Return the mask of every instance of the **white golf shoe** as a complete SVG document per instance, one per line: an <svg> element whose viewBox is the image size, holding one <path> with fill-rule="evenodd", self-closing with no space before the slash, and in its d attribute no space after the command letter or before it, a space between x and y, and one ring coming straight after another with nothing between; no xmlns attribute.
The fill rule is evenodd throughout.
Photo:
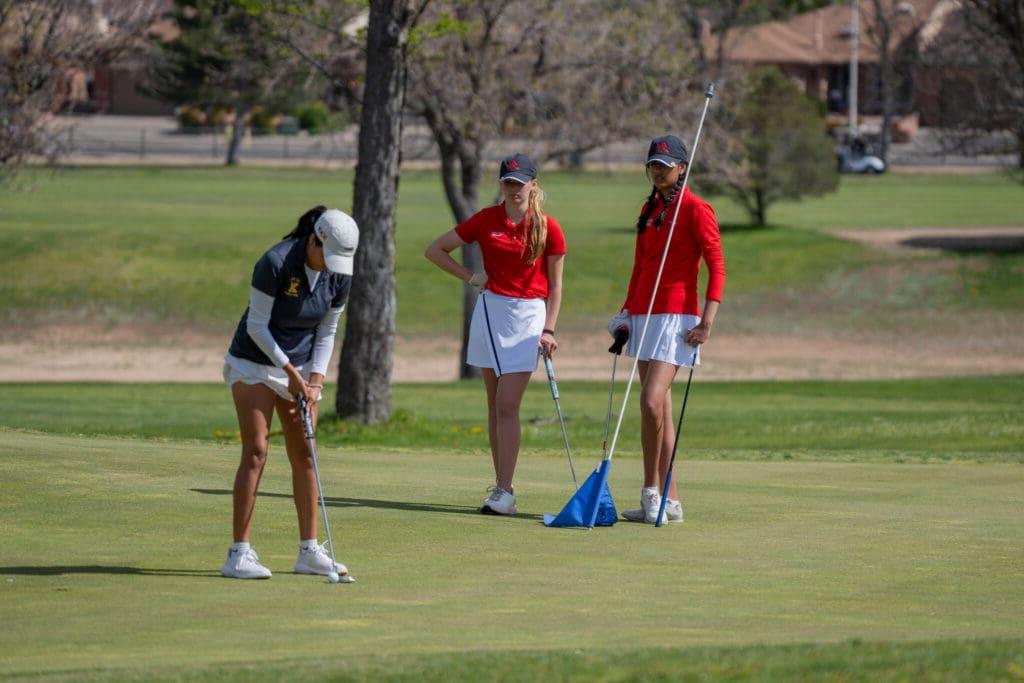
<svg viewBox="0 0 1024 683"><path fill-rule="evenodd" d="M488 489L490 493L489 497L483 502L481 509L481 513L485 514L508 515L512 515L516 514L517 510L514 494L499 487L495 486Z"/></svg>
<svg viewBox="0 0 1024 683"><path fill-rule="evenodd" d="M226 560L221 569L221 575L228 578L247 579L266 579L272 576L271 571L260 563L256 552L250 548L245 549L229 549Z"/></svg>
<svg viewBox="0 0 1024 683"><path fill-rule="evenodd" d="M666 505L664 522L684 522L684 513L680 501L669 499Z"/></svg>
<svg viewBox="0 0 1024 683"><path fill-rule="evenodd" d="M348 569L344 564L332 561L326 547L319 543L307 549L300 548L294 568L294 572L300 574L314 574L326 576L333 571L340 576L348 575Z"/></svg>
<svg viewBox="0 0 1024 683"><path fill-rule="evenodd" d="M622 513L623 518L629 521L650 523L655 524L661 501L661 497L657 490L643 489L641 497L641 509L624 510Z"/></svg>

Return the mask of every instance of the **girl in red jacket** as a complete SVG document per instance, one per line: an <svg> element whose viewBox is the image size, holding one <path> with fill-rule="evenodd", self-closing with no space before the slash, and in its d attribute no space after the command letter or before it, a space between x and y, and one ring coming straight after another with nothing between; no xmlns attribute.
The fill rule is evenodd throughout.
<svg viewBox="0 0 1024 683"><path fill-rule="evenodd" d="M699 346L709 338L721 297L726 274L716 216L710 205L688 190L680 192L688 161L688 153L682 140L672 134L654 138L650 145L646 165L653 188L638 218L634 262L625 303L608 327L612 334L622 327L630 331L627 354L637 358L641 383L641 433L644 467L644 477L640 509L623 511L623 517L631 521L655 523L675 438L671 389L679 367L699 363ZM666 506L666 521L682 522L683 514L673 477ZM701 258L709 272L703 315L699 307L697 284ZM661 279L655 295L654 286L677 205L678 212ZM650 319L641 349L640 339L649 306Z"/></svg>

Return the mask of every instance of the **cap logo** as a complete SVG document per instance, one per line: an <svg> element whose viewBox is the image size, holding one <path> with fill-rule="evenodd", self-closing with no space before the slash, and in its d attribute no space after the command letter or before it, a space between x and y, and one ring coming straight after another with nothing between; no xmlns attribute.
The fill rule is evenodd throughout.
<svg viewBox="0 0 1024 683"><path fill-rule="evenodd" d="M512 170L520 170L520 167L518 163L515 159L509 159L506 164L507 169Z"/></svg>
<svg viewBox="0 0 1024 683"><path fill-rule="evenodd" d="M666 154L670 153L668 145L666 141L662 141L657 144L657 149L658 153Z"/></svg>

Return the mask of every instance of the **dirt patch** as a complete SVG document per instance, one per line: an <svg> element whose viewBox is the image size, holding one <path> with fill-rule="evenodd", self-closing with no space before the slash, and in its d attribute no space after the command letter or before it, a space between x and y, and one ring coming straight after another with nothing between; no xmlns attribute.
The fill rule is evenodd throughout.
<svg viewBox="0 0 1024 683"><path fill-rule="evenodd" d="M904 255L928 255L940 251L1004 253L1024 251L1024 227L1003 227L940 228L885 229L877 230L837 230L833 234L849 240L860 242L881 250L900 253Z"/></svg>
<svg viewBox="0 0 1024 683"><path fill-rule="evenodd" d="M700 376L710 380L779 379L860 379L1024 373L1023 325L1012 324L982 338L900 332L864 334L860 338L824 335L716 333L705 348ZM220 382L222 363L229 335L160 326L94 326L82 324L62 326L52 325L0 336L0 382L79 381L142 382ZM439 382L457 379L458 341L454 338L398 338L393 371L394 382ZM581 334L560 334L561 349L554 358L558 379L608 379L612 360L606 349L610 341L605 333ZM632 361L620 359L619 376L626 377ZM337 372L337 356L331 364L331 373ZM534 379L545 381L542 368Z"/></svg>

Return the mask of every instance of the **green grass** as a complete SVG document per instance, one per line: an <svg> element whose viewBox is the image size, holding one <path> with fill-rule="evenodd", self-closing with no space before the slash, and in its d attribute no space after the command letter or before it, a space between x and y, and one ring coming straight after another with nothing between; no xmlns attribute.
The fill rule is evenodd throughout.
<svg viewBox="0 0 1024 683"><path fill-rule="evenodd" d="M36 172L27 175L32 190L0 194L1 296L5 302L0 318L5 324L28 324L55 318L97 321L166 321L223 329L231 327L243 309L252 266L258 256L293 225L297 214L316 202L350 208L352 173L281 169L148 168L70 168L55 174ZM820 284L836 280L868 285L878 278L868 267L887 264L904 274L908 264L828 235L830 228L852 227L1020 225L1024 214L1024 188L1005 176L887 176L876 178L844 177L838 193L817 199L779 204L771 213L772 230L744 230L747 219L732 201L712 197L723 225L728 272L727 297L762 297L790 291L812 296ZM621 304L630 271L635 215L649 188L641 173L545 173L549 209L565 226L569 248L561 329L590 329ZM435 171L406 171L402 178L396 245L399 333L408 334L449 334L461 311L460 285L421 257L426 243L453 225ZM928 288L950 306L1024 308L1019 280L1024 273L1024 255L929 258L964 264L962 268L928 281Z"/></svg>
<svg viewBox="0 0 1024 683"><path fill-rule="evenodd" d="M268 582L233 582L216 577L230 529L230 485L237 457L235 445L5 432L0 435L4 482L0 490L0 652L0 676L156 680L563 680L1013 680L1024 665L1020 503L1024 472L1019 465L687 461L681 471L688 522L663 529L624 523L590 532L546 529L537 521L541 512L556 512L572 491L558 450L522 458L517 481L521 512L514 520L485 517L474 512L491 472L489 458L421 448L416 453L323 445L321 462L339 554L359 580L346 587L288 573L294 557L295 531L288 470L279 448L273 452L261 485L253 541L276 576ZM632 504L639 475L637 462L617 461L610 481L620 506Z"/></svg>
<svg viewBox="0 0 1024 683"><path fill-rule="evenodd" d="M880 183L879 178L864 176L842 176L840 192L818 198L809 198L797 203L784 202L769 210L769 219L773 224L813 230L837 228L852 229L930 227L1021 226L1024 222L1024 184L1009 175L911 175L887 175Z"/></svg>
<svg viewBox="0 0 1024 683"><path fill-rule="evenodd" d="M0 678L61 680L758 681L1021 680L1024 676L1024 567L1020 560L1024 448L1021 376L857 382L705 382L696 377L679 455L687 523L660 530L628 523L588 532L544 529L537 515L558 510L572 493L559 430L545 383L531 385L523 406L524 446L516 478L521 514L515 519L484 518L474 511L492 477L479 383L394 386L392 423L374 428L325 418L319 430L323 471L339 554L359 580L348 587L290 574L296 527L281 437L276 434L258 505L254 541L276 577L263 583L227 582L216 575L230 536L230 487L238 455L237 424L227 390L218 385L5 384L0 401ZM28 174L33 191L0 194L0 322L8 332L46 321L161 323L228 334L241 312L253 261L311 204L350 206L352 173L303 170L121 168ZM970 314L983 334L989 317L1024 314L1024 255L906 256L876 253L828 234L833 228L1022 225L1024 189L1007 176L886 176L879 178L844 177L838 194L772 208L770 229L749 229L737 205L716 197L729 269L725 320L736 330L795 333L814 324L834 334L880 326L890 333L922 319L939 335L951 319ZM550 210L565 225L570 249L561 329L591 329L621 302L631 259L631 223L648 186L640 174L544 174ZM398 329L402 335L452 335L460 312L459 285L422 259L424 245L452 225L435 172L405 172L402 181L397 239ZM561 382L562 404L580 472L598 462L607 385ZM635 395L620 440L610 482L620 507L633 505L640 476Z"/></svg>
<svg viewBox="0 0 1024 683"><path fill-rule="evenodd" d="M995 461L1024 463L1024 424L1020 419L1020 398L1024 393L1024 376L976 378L830 382L782 381L764 382L694 382L681 445L683 457L709 459L853 460L876 459L890 462ZM34 430L54 434L94 434L233 443L237 438L237 423L227 390L219 385L145 384L6 384L0 398L0 428ZM487 453L485 409L481 404L483 390L478 382L422 385L401 384L393 386L393 418L389 424L374 427L325 417L318 436L324 444L414 450L427 445L464 453ZM599 456L607 400L607 385L594 382L560 382L561 403L577 458L589 463ZM522 407L523 449L529 453L559 452L563 443L546 382L537 381L528 390ZM633 394L616 451L630 458L639 456L638 404ZM624 384L618 384L614 411L619 410ZM333 387L328 387L328 407L333 399Z"/></svg>

